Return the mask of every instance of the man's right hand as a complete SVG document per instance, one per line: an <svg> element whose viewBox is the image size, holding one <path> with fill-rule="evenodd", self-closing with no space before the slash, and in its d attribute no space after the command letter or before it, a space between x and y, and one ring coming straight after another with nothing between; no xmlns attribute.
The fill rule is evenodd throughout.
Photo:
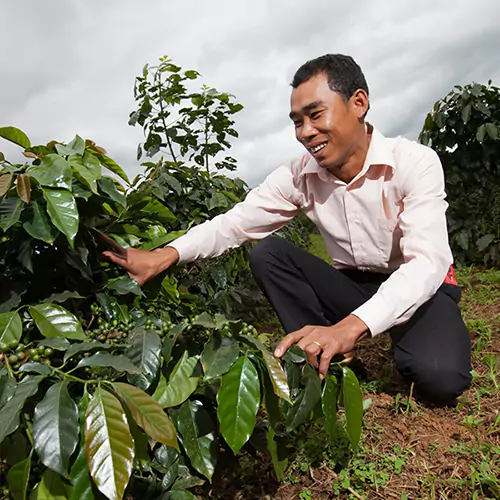
<svg viewBox="0 0 500 500"><path fill-rule="evenodd" d="M178 261L179 255L176 249L172 247L164 247L152 251L148 251L139 249L131 248L126 249L126 257L122 257L113 252L109 251L103 252L103 256L112 262L124 268L132 279L133 279L141 286L149 280L153 278L173 265Z"/></svg>

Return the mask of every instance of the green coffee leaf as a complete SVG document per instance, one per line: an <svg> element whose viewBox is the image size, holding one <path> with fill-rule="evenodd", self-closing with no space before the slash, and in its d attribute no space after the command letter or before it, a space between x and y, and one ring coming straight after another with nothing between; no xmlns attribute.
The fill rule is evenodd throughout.
<svg viewBox="0 0 500 500"><path fill-rule="evenodd" d="M23 204L22 200L17 197L12 197L8 198L4 198L0 203L0 229L6 231L18 222L23 208Z"/></svg>
<svg viewBox="0 0 500 500"><path fill-rule="evenodd" d="M57 382L48 389L44 397L36 406L33 419L33 437L35 450L44 465L62 475L67 475L70 457L76 448L78 441L78 411L76 405L68 393L67 382Z"/></svg>
<svg viewBox="0 0 500 500"><path fill-rule="evenodd" d="M64 291L64 292L52 294L41 302L48 303L56 302L59 303L63 303L70 299L82 299L86 298L84 297L77 292L76 291L70 292L72 291Z"/></svg>
<svg viewBox="0 0 500 500"><path fill-rule="evenodd" d="M90 475L86 457L84 428L85 424L85 414L88 406L89 398L86 392L78 404L80 432L79 451L70 471L71 484L68 488L68 500L95 500L93 484Z"/></svg>
<svg viewBox="0 0 500 500"><path fill-rule="evenodd" d="M199 356L189 357L188 351L185 351L175 366L170 376L168 384L166 383L165 378L161 377L157 388L152 397L164 408L180 405L195 391L200 377L199 368Z"/></svg>
<svg viewBox="0 0 500 500"><path fill-rule="evenodd" d="M117 371L125 372L134 374L137 373L141 373L141 369L132 363L129 358L123 355L114 355L102 352L99 352L89 357L83 358L77 365L78 368L87 367L109 367L114 369Z"/></svg>
<svg viewBox="0 0 500 500"><path fill-rule="evenodd" d="M42 335L48 338L62 338L78 340L85 340L86 338L80 323L74 315L59 305L50 303L42 303L35 306L31 306L29 309L31 315Z"/></svg>
<svg viewBox="0 0 500 500"><path fill-rule="evenodd" d="M167 234L158 237L146 242L142 244L140 248L146 250L153 250L161 246L164 246L178 238L186 233L186 230L180 230L178 231L174 231Z"/></svg>
<svg viewBox="0 0 500 500"><path fill-rule="evenodd" d="M85 419L85 445L87 460L91 477L99 490L111 500L122 500L127 485L132 471L135 452L134 444L127 421L126 415L118 399L109 392L98 387L87 408Z"/></svg>
<svg viewBox="0 0 500 500"><path fill-rule="evenodd" d="M0 410L0 444L4 439L4 438L15 431L19 425L19 414L27 399L35 394L38 390L38 384L45 377L41 375L39 376L28 376L17 385L14 395L10 398Z"/></svg>
<svg viewBox="0 0 500 500"><path fill-rule="evenodd" d="M161 352L161 340L157 333L151 330L147 330L143 328L137 328L129 335L128 342L131 346L125 351L125 355L143 372L140 374L129 374L127 378L130 383L144 390L148 389L151 384L157 375L160 364Z"/></svg>
<svg viewBox="0 0 500 500"><path fill-rule="evenodd" d="M328 435L333 439L337 434L337 401L338 397L337 388L337 380L335 376L328 374L325 380L321 398L322 409L325 420L325 429Z"/></svg>
<svg viewBox="0 0 500 500"><path fill-rule="evenodd" d="M35 500L67 500L65 485L60 475L48 468L44 473L41 481L30 496L30 500L34 499Z"/></svg>
<svg viewBox="0 0 500 500"><path fill-rule="evenodd" d="M68 500L94 500L95 497L93 491L91 479L89 472L85 450L84 446L81 446L78 452L78 454L72 467L70 472L71 484L68 489Z"/></svg>
<svg viewBox="0 0 500 500"><path fill-rule="evenodd" d="M121 167L116 164L113 160L106 155L101 153L93 153L99 160L101 164L109 170L114 173L121 178L128 184L130 184L128 177Z"/></svg>
<svg viewBox="0 0 500 500"><path fill-rule="evenodd" d="M67 161L61 156L57 154L45 154L42 160L43 164L39 166L35 166L29 167L26 171L28 175L36 180L41 186L49 188L54 188L71 190L72 184L72 176L71 169Z"/></svg>
<svg viewBox="0 0 500 500"><path fill-rule="evenodd" d="M178 429L182 436L182 443L193 467L211 481L217 461L218 441L215 432L215 426L209 414L203 407L202 402L195 400L187 400L180 409L179 414Z"/></svg>
<svg viewBox="0 0 500 500"><path fill-rule="evenodd" d="M278 480L281 480L288 466L288 459L286 455L286 449L282 446L276 441L276 435L274 430L271 426L268 430L266 437L267 437L267 441L268 449L270 453L274 469Z"/></svg>
<svg viewBox="0 0 500 500"><path fill-rule="evenodd" d="M192 493L187 490L173 490L168 492L161 495L158 499L159 500L196 500L196 498Z"/></svg>
<svg viewBox="0 0 500 500"><path fill-rule="evenodd" d="M39 346L51 347L52 349L60 351L64 351L68 349L71 345L71 343L65 338L61 338L55 337L53 338L46 338L40 341Z"/></svg>
<svg viewBox="0 0 500 500"><path fill-rule="evenodd" d="M45 242L49 244L53 244L55 239L59 233L57 229L50 224L48 217L45 211L38 202L34 201L32 204L32 220L24 222L23 227L30 236Z"/></svg>
<svg viewBox="0 0 500 500"><path fill-rule="evenodd" d="M109 349L113 346L110 344L97 341L93 341L89 342L76 343L72 344L66 352L64 356L63 361L65 363L70 359L75 356L82 353L86 353Z"/></svg>
<svg viewBox="0 0 500 500"><path fill-rule="evenodd" d="M137 425L141 427L147 435L156 441L171 447L178 449L175 427L156 400L140 389L131 385L117 382L111 384L120 397L127 406Z"/></svg>
<svg viewBox="0 0 500 500"><path fill-rule="evenodd" d="M31 144L29 139L25 133L21 130L17 128L10 126L0 127L0 137L1 137L9 141L26 149L30 148Z"/></svg>
<svg viewBox="0 0 500 500"><path fill-rule="evenodd" d="M170 362L172 350L178 338L181 334L187 327L187 323L183 322L176 325L169 330L163 342L162 352L161 353L165 363L167 364Z"/></svg>
<svg viewBox="0 0 500 500"><path fill-rule="evenodd" d="M227 373L239 356L239 347L237 343L234 339L227 337L221 337L218 333L214 333L205 345L201 358L201 362L205 375L205 379L213 379Z"/></svg>
<svg viewBox="0 0 500 500"><path fill-rule="evenodd" d="M51 368L45 364L38 362L28 362L19 367L19 372L35 373L47 376L51 374L52 372Z"/></svg>
<svg viewBox="0 0 500 500"><path fill-rule="evenodd" d="M80 136L76 135L72 141L66 145L59 143L55 145L56 150L58 154L66 156L75 154L79 155L83 155L85 148L85 142Z"/></svg>
<svg viewBox="0 0 500 500"><path fill-rule="evenodd" d="M47 203L47 210L53 224L66 236L71 247L74 248L74 240L78 231L79 221L79 214L75 199L71 192L61 189L42 189L43 195Z"/></svg>
<svg viewBox="0 0 500 500"><path fill-rule="evenodd" d="M304 366L302 373L302 382L305 388L300 390L297 396L287 414L287 429L289 433L302 424L310 420L313 411L321 397L321 383L317 373L311 365L308 364Z"/></svg>
<svg viewBox="0 0 500 500"><path fill-rule="evenodd" d="M13 500L26 500L27 491L31 465L31 453L27 458L11 467L7 474L7 479L9 487L9 491L10 495Z"/></svg>
<svg viewBox="0 0 500 500"><path fill-rule="evenodd" d="M20 340L22 333L22 323L20 315L17 311L10 311L12 312L0 313L0 350L4 351L13 346L17 346Z"/></svg>
<svg viewBox="0 0 500 500"><path fill-rule="evenodd" d="M8 374L0 375L0 410L4 406L7 401L14 395L17 385L17 383L13 377Z"/></svg>
<svg viewBox="0 0 500 500"><path fill-rule="evenodd" d="M202 326L206 328L215 328L215 324L213 319L211 315L206 312L204 312L198 316L194 324L200 326Z"/></svg>
<svg viewBox="0 0 500 500"><path fill-rule="evenodd" d="M120 205L120 206L125 207L127 203L124 194L119 191L116 186L115 182L111 178L107 177L102 177L98 182L100 190L112 200Z"/></svg>
<svg viewBox="0 0 500 500"><path fill-rule="evenodd" d="M363 411L362 396L358 380L350 368L343 366L342 369L342 394L346 417L347 432L352 448L356 449L361 436Z"/></svg>
<svg viewBox="0 0 500 500"><path fill-rule="evenodd" d="M249 358L245 356L238 359L229 372L222 377L220 388L217 395L218 408L217 413L220 424L221 433L235 455L249 439L255 426L257 412L260 402L260 385L257 370Z"/></svg>
<svg viewBox="0 0 500 500"><path fill-rule="evenodd" d="M111 280L107 283L106 288L111 290L115 290L118 294L123 295L131 293L142 297L143 293L137 282L128 276L123 276Z"/></svg>
<svg viewBox="0 0 500 500"><path fill-rule="evenodd" d="M239 335L249 343L258 348L261 352L273 386L276 395L291 404L290 393L290 389L288 385L286 374L281 365L279 360L259 341L247 335Z"/></svg>
<svg viewBox="0 0 500 500"><path fill-rule="evenodd" d="M87 185L94 194L99 194L98 191L97 181L100 177L100 171L96 171L92 169L87 167L84 163L84 159L77 155L72 155L68 160L72 170L76 176L83 184Z"/></svg>

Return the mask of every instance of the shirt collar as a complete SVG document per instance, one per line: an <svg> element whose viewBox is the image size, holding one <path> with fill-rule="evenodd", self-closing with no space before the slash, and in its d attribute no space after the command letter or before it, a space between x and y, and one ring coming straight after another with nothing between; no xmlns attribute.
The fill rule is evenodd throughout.
<svg viewBox="0 0 500 500"><path fill-rule="evenodd" d="M371 133L371 139L366 158L362 169L355 179L365 174L372 165L386 165L395 170L395 164L392 145L386 137L371 124L366 123L367 133ZM306 174L317 174L323 180L331 179L339 180L325 169L320 166L309 153L309 160L299 174L299 179Z"/></svg>

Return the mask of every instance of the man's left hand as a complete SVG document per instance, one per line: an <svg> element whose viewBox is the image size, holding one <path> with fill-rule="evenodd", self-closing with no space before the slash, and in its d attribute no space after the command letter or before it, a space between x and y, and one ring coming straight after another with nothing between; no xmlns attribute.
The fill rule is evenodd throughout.
<svg viewBox="0 0 500 500"><path fill-rule="evenodd" d="M280 343L275 350L275 357L281 357L294 343L303 349L307 356L309 362L314 366L319 369L319 374L321 381L325 378L333 355L349 353L353 348L356 342L362 334L368 331L366 324L354 315L350 315L343 320L336 324L331 326L311 326L309 325L287 335ZM321 353L319 364L318 357Z"/></svg>

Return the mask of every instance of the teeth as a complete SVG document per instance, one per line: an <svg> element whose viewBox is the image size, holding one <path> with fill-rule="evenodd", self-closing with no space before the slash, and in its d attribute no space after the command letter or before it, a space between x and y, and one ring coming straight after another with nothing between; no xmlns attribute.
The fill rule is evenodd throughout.
<svg viewBox="0 0 500 500"><path fill-rule="evenodd" d="M322 149L326 146L327 143L326 142L324 143L319 145L315 147L309 149L314 153L315 153Z"/></svg>

